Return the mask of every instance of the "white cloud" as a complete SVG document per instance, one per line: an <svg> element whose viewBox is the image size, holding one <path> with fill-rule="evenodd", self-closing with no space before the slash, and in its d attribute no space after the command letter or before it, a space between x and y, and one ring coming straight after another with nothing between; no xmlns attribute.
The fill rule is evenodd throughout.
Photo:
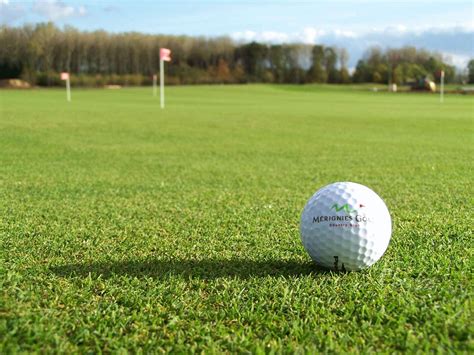
<svg viewBox="0 0 474 355"><path fill-rule="evenodd" d="M87 11L85 7L86 6L79 6L77 9L77 11L78 15L82 16L86 15Z"/></svg>
<svg viewBox="0 0 474 355"><path fill-rule="evenodd" d="M232 38L238 41L247 42L257 41L261 42L270 43L282 43L287 42L291 39L287 34L282 32L268 31L264 31L259 33L252 31L245 31L241 32L236 32L232 34Z"/></svg>
<svg viewBox="0 0 474 355"><path fill-rule="evenodd" d="M355 38L358 36L355 32L347 30L340 30L338 29L334 31L333 32L336 37L347 38Z"/></svg>
<svg viewBox="0 0 474 355"><path fill-rule="evenodd" d="M318 39L327 34L327 32L323 30L319 30L315 28L311 27L307 27L300 33L294 34L294 39L295 37L296 41L301 42L307 44L314 44L318 42Z"/></svg>
<svg viewBox="0 0 474 355"><path fill-rule="evenodd" d="M264 31L259 35L260 39L264 42L272 42L270 43L277 42L284 42L288 41L289 38L287 34L281 32L269 31Z"/></svg>
<svg viewBox="0 0 474 355"><path fill-rule="evenodd" d="M410 29L412 30L409 30L407 26L403 25L393 25L395 26L390 26L385 28L381 30L376 29L372 31L376 33L379 32L388 34L401 36L406 34L407 32L411 31L412 32L419 32L419 29L413 28Z"/></svg>
<svg viewBox="0 0 474 355"><path fill-rule="evenodd" d="M304 29L301 36L301 41L304 43L311 44L315 43L318 35L318 31L314 28L308 27Z"/></svg>
<svg viewBox="0 0 474 355"><path fill-rule="evenodd" d="M248 30L246 31L232 33L231 36L234 40L245 42L258 41L266 43L288 43L293 42L309 44L314 44L319 43L319 39L329 35L340 37L348 37L352 38L356 37L355 32L339 30L335 31L328 31L317 29L313 27L306 27L300 32L289 33L273 31L267 31L257 32Z"/></svg>
<svg viewBox="0 0 474 355"><path fill-rule="evenodd" d="M367 31L361 31L358 35L382 34L395 35L406 35L404 34L421 35L427 32L436 33L448 33L465 32L474 31L474 22L472 23L461 23L450 25L449 24L432 26L432 24L422 24L415 26L408 26L400 24L381 28L375 27Z"/></svg>
<svg viewBox="0 0 474 355"><path fill-rule="evenodd" d="M466 25L431 27L421 25L417 27L409 27L402 25L395 25L384 28L374 28L370 30L357 32L344 29L324 30L313 27L306 27L302 31L289 33L270 31L257 32L251 31L236 32L231 35L233 39L244 42L257 41L267 43L291 43L322 44L346 48L350 55L349 66L354 67L367 49L372 46L389 47L396 48L406 46L412 46L438 52L447 55L447 59L454 65L460 68L464 68L469 59L474 57L474 49L472 45L474 36L474 27Z"/></svg>
<svg viewBox="0 0 474 355"><path fill-rule="evenodd" d="M74 16L84 16L87 12L86 7L82 6L75 7L71 5L68 5L59 0L38 0L33 7L33 11L40 15L45 17L50 20L56 20L67 17Z"/></svg>
<svg viewBox="0 0 474 355"><path fill-rule="evenodd" d="M249 42L256 40L257 33L253 31L244 31L242 32L235 32L230 36L234 39L238 41Z"/></svg>

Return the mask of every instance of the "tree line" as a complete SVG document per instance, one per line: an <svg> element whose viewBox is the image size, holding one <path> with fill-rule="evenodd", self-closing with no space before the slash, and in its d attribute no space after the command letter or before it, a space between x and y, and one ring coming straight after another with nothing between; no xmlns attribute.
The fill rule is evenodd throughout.
<svg viewBox="0 0 474 355"><path fill-rule="evenodd" d="M385 83L406 84L422 78L428 78L434 80L439 81L442 70L445 74L445 80L447 83L456 81L456 70L454 66L445 63L441 54L432 52L422 49L417 49L413 47L406 47L398 49L388 49L384 51L377 47L374 47L369 49L361 60L357 64L353 77L353 82L368 82Z"/></svg>
<svg viewBox="0 0 474 355"><path fill-rule="evenodd" d="M140 85L149 83L153 74L159 72L159 47L172 49L172 62L167 65L167 83L174 84L263 82L268 83L341 83L362 82L395 83L403 84L424 77L437 78L441 70L445 70L447 82L455 80L455 68L445 63L441 54L409 47L383 50L377 47L371 48L359 62L353 74L349 73L348 64L349 56L346 49L323 45L289 44L236 43L226 36L213 38L165 35L153 35L133 32L127 33L109 33L104 31L84 32L68 26L60 29L51 22L19 27L0 26L0 78L21 78L33 84L47 86L60 85L58 72L69 71L72 75L72 84L90 86L109 84Z"/></svg>

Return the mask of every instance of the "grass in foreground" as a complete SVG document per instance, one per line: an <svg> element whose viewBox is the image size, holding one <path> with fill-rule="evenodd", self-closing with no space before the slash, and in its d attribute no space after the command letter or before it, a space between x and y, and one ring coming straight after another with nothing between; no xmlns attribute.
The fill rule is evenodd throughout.
<svg viewBox="0 0 474 355"><path fill-rule="evenodd" d="M170 87L165 111L145 88L116 91L74 90L72 104L65 103L63 90L0 91L0 351L116 352L120 350L233 352L304 351L472 351L472 214L473 98L449 95L441 106L436 95L375 93L303 86ZM344 274L317 271L300 244L298 228L300 212L313 191L333 181L355 181L369 186L384 198L392 214L394 232L387 254L369 270Z"/></svg>

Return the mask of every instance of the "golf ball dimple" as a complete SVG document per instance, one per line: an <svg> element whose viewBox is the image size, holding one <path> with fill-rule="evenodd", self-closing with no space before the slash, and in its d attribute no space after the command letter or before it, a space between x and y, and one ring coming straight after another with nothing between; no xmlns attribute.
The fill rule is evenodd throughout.
<svg viewBox="0 0 474 355"><path fill-rule="evenodd" d="M382 199L373 191L366 186L350 182L338 182L326 186L317 191L306 204L301 217L300 231L302 243L312 259L320 266L336 270L359 270L369 267L382 257L388 246L391 236L391 218L388 210Z"/></svg>

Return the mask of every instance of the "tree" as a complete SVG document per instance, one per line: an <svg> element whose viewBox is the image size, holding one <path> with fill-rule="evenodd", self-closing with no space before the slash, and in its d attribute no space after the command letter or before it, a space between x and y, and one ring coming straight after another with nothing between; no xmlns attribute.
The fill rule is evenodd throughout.
<svg viewBox="0 0 474 355"><path fill-rule="evenodd" d="M248 76L251 81L262 81L265 68L265 63L266 57L268 50L267 46L256 42L251 42L251 43L241 46L237 53L237 57L239 61L241 61L244 68Z"/></svg>
<svg viewBox="0 0 474 355"><path fill-rule="evenodd" d="M312 50L312 64L308 72L308 81L312 82L323 83L327 82L327 74L323 66L324 64L324 47L320 45L315 45Z"/></svg>
<svg viewBox="0 0 474 355"><path fill-rule="evenodd" d="M399 85L403 83L404 81L403 71L401 66L396 66L391 72L392 81L391 82L396 84Z"/></svg>
<svg viewBox="0 0 474 355"><path fill-rule="evenodd" d="M24 64L22 61L25 42L22 38L23 33L6 27L0 27L0 78L14 78L19 76L23 70Z"/></svg>
<svg viewBox="0 0 474 355"><path fill-rule="evenodd" d="M278 83L283 83L285 79L285 69L286 65L283 47L282 45L273 45L269 47L269 52L268 56L270 69L273 74L274 81Z"/></svg>
<svg viewBox="0 0 474 355"><path fill-rule="evenodd" d="M20 77L34 84L47 85L59 85L58 72L68 71L73 74L74 84L97 85L108 83L120 84L149 82L151 75L159 71L159 48L164 47L172 49L172 62L167 65L168 82L179 83L265 82L290 83L320 82L345 83L352 81L347 68L348 52L344 49L319 45L292 44L270 45L255 42L239 44L226 37L215 38L131 33L109 33L104 31L84 32L67 26L60 30L52 22L18 27L0 26L0 77ZM422 76L428 76L438 81L441 70L444 70L446 83L456 80L455 70L441 54L411 47L383 50L375 46L369 49L358 63L352 79L355 82L387 82L404 83ZM474 62L469 63L470 82L474 82Z"/></svg>
<svg viewBox="0 0 474 355"><path fill-rule="evenodd" d="M357 83L368 82L372 79L371 78L370 70L367 64L364 60L359 60L356 66L355 73L354 71L353 77L353 81Z"/></svg>
<svg viewBox="0 0 474 355"><path fill-rule="evenodd" d="M468 69L468 83L474 84L474 59L471 59L468 63L467 67Z"/></svg>
<svg viewBox="0 0 474 355"><path fill-rule="evenodd" d="M342 83L349 83L351 80L349 72L347 68L347 64L349 59L349 55L347 50L344 48L338 48L337 51L338 55L340 72L339 75L339 82Z"/></svg>
<svg viewBox="0 0 474 355"><path fill-rule="evenodd" d="M231 81L231 77L230 70L228 64L225 59L221 58L222 59L219 59L217 67L216 74L217 79L221 82L229 82Z"/></svg>
<svg viewBox="0 0 474 355"><path fill-rule="evenodd" d="M337 63L338 59L337 58L337 54L334 48L330 47L326 47L324 50L324 65L327 77L327 82L332 83L337 83L339 80L339 74L336 68Z"/></svg>
<svg viewBox="0 0 474 355"><path fill-rule="evenodd" d="M455 78L455 68L445 63L441 54L411 47L405 47L397 49L389 49L385 51L378 47L373 47L366 51L363 58L359 62L353 77L354 82L363 82L372 81L382 83L390 83L405 84L411 82L417 81L426 77L439 81L441 70L445 70L445 82L452 82Z"/></svg>

